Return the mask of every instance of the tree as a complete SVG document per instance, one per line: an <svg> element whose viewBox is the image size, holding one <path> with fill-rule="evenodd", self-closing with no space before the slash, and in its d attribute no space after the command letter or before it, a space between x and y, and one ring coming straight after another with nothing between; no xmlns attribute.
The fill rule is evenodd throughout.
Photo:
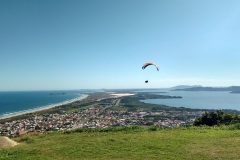
<svg viewBox="0 0 240 160"><path fill-rule="evenodd" d="M206 125L211 126L224 124L225 125L240 123L240 117L238 115L234 114L232 114L226 113L220 110L216 110L218 111L209 112L211 113L207 112L206 112L200 117L195 120L194 123L195 126Z"/></svg>

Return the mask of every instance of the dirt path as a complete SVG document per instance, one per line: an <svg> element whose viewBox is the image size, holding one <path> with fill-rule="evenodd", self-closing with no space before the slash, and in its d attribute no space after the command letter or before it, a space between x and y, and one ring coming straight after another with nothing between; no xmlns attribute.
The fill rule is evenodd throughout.
<svg viewBox="0 0 240 160"><path fill-rule="evenodd" d="M7 137L0 136L0 148L3 148L12 147L18 144L18 143L12 140Z"/></svg>

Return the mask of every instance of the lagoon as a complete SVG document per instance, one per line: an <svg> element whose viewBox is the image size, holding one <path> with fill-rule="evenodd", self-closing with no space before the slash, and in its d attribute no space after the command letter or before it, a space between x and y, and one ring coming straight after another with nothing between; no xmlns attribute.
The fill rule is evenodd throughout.
<svg viewBox="0 0 240 160"><path fill-rule="evenodd" d="M181 96L184 98L170 99L153 99L141 100L142 102L154 104L160 104L170 106L179 107L183 107L197 109L227 109L236 110L240 111L240 94L234 94L230 93L227 91L180 91L160 90L155 90L151 93L157 94L175 96ZM159 93L161 92L166 92L164 93Z"/></svg>

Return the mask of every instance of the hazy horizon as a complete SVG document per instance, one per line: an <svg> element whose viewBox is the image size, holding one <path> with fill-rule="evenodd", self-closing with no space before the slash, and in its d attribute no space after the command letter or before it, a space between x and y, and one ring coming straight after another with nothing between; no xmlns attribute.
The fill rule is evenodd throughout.
<svg viewBox="0 0 240 160"><path fill-rule="evenodd" d="M65 91L74 91L91 90L97 90L95 91L102 90L156 90L161 89L159 90L164 89L162 90L167 89L169 89L181 87L181 88L188 87L186 88L191 87L208 87L219 88L234 87L233 86L235 87L240 87L240 86L234 86L234 85L232 86L211 86L195 85L177 85L175 86L166 87L164 88L165 87L160 88L154 87L156 88L139 88L141 87L137 88L103 88L87 89L88 88L84 89L80 89L82 88L76 89L52 89L54 90L48 89L38 90L0 90L0 92L26 92L30 91L29 92L33 91L31 92L37 91L35 92L41 91L39 92L44 91L58 91L56 92Z"/></svg>

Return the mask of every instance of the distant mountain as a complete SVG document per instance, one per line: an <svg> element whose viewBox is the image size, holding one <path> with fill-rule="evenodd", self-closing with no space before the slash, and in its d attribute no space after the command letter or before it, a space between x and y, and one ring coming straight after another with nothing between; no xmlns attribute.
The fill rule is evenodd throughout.
<svg viewBox="0 0 240 160"><path fill-rule="evenodd" d="M176 86L169 88L172 90L185 89L197 87L203 87L200 85L180 85Z"/></svg>
<svg viewBox="0 0 240 160"><path fill-rule="evenodd" d="M194 87L179 89L174 89L174 91L230 91L230 93L240 93L240 86L236 86L224 87L204 87L200 86L202 87Z"/></svg>

